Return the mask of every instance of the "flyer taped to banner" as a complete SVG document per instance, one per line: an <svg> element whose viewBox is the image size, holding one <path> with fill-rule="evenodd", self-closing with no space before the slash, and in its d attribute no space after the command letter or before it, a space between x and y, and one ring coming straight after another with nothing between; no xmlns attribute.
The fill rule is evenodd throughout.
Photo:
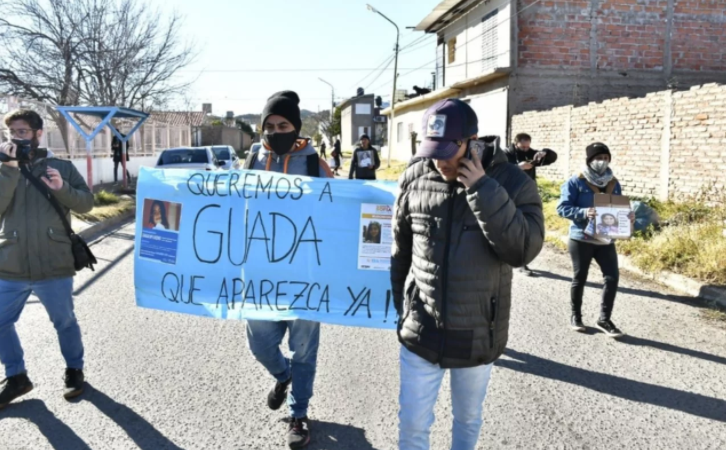
<svg viewBox="0 0 726 450"><path fill-rule="evenodd" d="M323 179L255 171L209 172L148 169L142 168L137 189L135 284L137 305L146 308L225 319L291 320L303 319L348 326L395 329L397 318L390 287L391 222L397 186L395 182Z"/></svg>

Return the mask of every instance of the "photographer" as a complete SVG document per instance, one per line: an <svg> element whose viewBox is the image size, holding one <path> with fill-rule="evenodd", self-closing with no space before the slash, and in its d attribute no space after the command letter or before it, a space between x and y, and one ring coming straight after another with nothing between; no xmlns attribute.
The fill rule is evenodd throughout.
<svg viewBox="0 0 726 450"><path fill-rule="evenodd" d="M85 214L93 208L94 198L84 180L71 162L53 158L52 153L38 147L43 131L43 121L35 111L20 110L9 113L4 119L11 141L0 143L0 359L7 373L0 392L0 409L34 388L27 375L22 350L15 326L29 296L34 293L46 309L57 332L62 354L66 362L64 398L70 399L83 393L83 348L80 329L74 314L72 293L75 268L71 242L60 216L48 200L25 176L31 176L41 180L66 212L66 218L70 220L70 210Z"/></svg>

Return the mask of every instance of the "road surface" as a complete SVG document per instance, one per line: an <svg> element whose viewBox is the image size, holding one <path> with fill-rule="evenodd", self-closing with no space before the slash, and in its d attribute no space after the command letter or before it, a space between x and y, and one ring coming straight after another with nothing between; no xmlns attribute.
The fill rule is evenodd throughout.
<svg viewBox="0 0 726 450"><path fill-rule="evenodd" d="M243 324L141 309L134 306L133 269L133 226L127 226L92 245L101 264L96 273L85 271L76 280L76 307L86 346L88 391L78 403L67 403L61 396L64 366L54 331L42 306L31 298L18 325L35 391L0 413L0 448L7 450L164 449L286 449L284 411L270 412L264 402L272 380L248 353ZM597 449L726 449L726 328L722 322L705 320L698 302L661 293L664 288L624 278L615 309L614 321L631 336L616 342L591 329L586 335L568 330L569 261L566 256L546 249L532 266L542 274L534 279L515 274L510 348L494 370L485 409L485 421L478 449L588 448ZM397 440L398 347L394 332L323 325L316 390L311 407L313 449L395 449ZM451 409L446 380L436 409L437 419L432 431L432 449L446 449L450 445ZM599 292L594 285L585 292L585 319L590 326L597 317Z"/></svg>

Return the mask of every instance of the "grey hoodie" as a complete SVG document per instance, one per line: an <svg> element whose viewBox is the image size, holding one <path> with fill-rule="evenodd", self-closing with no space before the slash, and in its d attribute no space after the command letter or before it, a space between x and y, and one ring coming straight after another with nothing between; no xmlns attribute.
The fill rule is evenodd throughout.
<svg viewBox="0 0 726 450"><path fill-rule="evenodd" d="M296 144L296 148L292 151L284 155L280 156L269 150L263 145L260 150L252 170L265 170L294 175L308 175L307 164L307 157L312 154L318 155L316 151L308 139L299 139ZM320 163L321 168L320 173L320 178L332 178L327 164L321 160Z"/></svg>

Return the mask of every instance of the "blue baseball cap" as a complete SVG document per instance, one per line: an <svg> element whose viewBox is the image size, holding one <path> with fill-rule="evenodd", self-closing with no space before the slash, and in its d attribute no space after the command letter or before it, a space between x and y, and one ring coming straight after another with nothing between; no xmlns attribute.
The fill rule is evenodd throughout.
<svg viewBox="0 0 726 450"><path fill-rule="evenodd" d="M417 157L445 160L453 158L457 153L462 143L478 133L478 121L475 111L466 103L456 98L450 98L438 102L425 112L422 122L422 131L423 139L419 149L416 154Z"/></svg>

